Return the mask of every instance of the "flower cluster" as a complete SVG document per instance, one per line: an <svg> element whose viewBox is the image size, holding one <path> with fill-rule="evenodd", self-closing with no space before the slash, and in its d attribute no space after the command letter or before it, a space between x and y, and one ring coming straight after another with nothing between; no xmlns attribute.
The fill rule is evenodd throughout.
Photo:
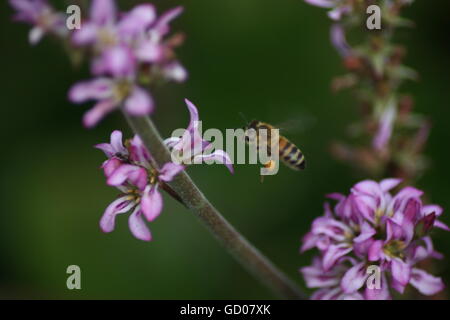
<svg viewBox="0 0 450 320"><path fill-rule="evenodd" d="M154 6L150 4L142 4L135 7L128 12L119 14L114 0L92 0L88 19L83 20L81 28L70 33L65 25L62 13L58 13L44 0L10 0L11 4L17 11L17 18L35 26L29 35L34 44L45 32L62 35L73 46L72 50L89 53L91 58L91 72L94 78L74 85L69 92L69 99L75 103L82 103L91 100L97 101L95 106L84 115L83 122L86 127L93 127L108 113L115 109L121 107L131 115L140 116L150 114L154 109L154 102L151 95L142 87L163 81L171 81L182 82L187 79L187 72L175 57L174 49L182 43L183 38L180 34L167 38L170 31L169 23L181 14L183 8L177 7L167 12L158 17Z"/></svg>
<svg viewBox="0 0 450 320"><path fill-rule="evenodd" d="M32 44L37 44L46 33L52 34L60 37L64 37L68 35L68 31L66 27L64 16L62 13L57 12L50 6L46 0L9 0L10 5L16 10L16 15L14 16L14 20L30 24L32 28L29 34L29 42Z"/></svg>
<svg viewBox="0 0 450 320"><path fill-rule="evenodd" d="M101 229L105 232L110 232L114 230L116 215L132 211L129 220L129 227L132 233L137 238L149 242L152 238L143 218L151 222L159 216L163 207L163 200L159 190L168 188L167 183L173 180L176 175L185 169L188 164L199 163L210 160L225 164L233 174L233 168L228 154L224 150L219 150L209 153L211 143L203 139L197 129L199 121L198 110L190 101L186 100L187 105L191 115L191 122L182 137L174 137L166 139L166 145L172 149L180 152L185 157L175 158L175 162L167 162L159 169L154 166L151 154L144 146L138 135L122 144L122 133L116 130L111 135L110 143L99 144L95 146L104 152L108 159L103 163L102 168L106 177L108 185L116 187L121 191L121 195L107 207L100 222ZM186 154L192 155L194 162L187 161Z"/></svg>
<svg viewBox="0 0 450 320"><path fill-rule="evenodd" d="M214 148L212 143L203 139L202 134L199 129L200 123L198 110L192 102L185 98L185 102L188 108L190 115L190 122L187 128L181 137L171 137L165 140L164 142L171 152L172 160L176 163L188 165L191 164L198 164L212 162L224 164L232 174L234 171L231 159L227 153L223 150L215 150L211 152Z"/></svg>
<svg viewBox="0 0 450 320"><path fill-rule="evenodd" d="M320 255L315 257L312 265L300 269L309 288L320 288L313 295L312 299L390 299L392 288L402 294L409 283L424 295L432 295L442 290L444 286L440 278L435 277L416 267L418 263L427 258L441 258L441 254L435 251L429 234L434 227L450 231L448 227L438 219L444 210L436 205L423 205L421 199L423 192L412 187L405 187L393 196L389 191L400 183L400 179L385 179L378 183L370 180L360 182L351 189L350 195L332 194L328 197L338 201L333 210L329 204L325 204L324 215L315 219L310 232L304 236L301 252L315 247L320 250ZM379 288L365 285L369 275L366 269L370 266L377 266L381 272Z"/></svg>
<svg viewBox="0 0 450 320"><path fill-rule="evenodd" d="M122 141L122 133L116 130L111 135L110 143L104 143L95 146L104 152L108 159L103 163L102 167L107 180L108 185L116 187L121 191L121 195L108 206L101 219L100 224L102 231L107 232L113 231L115 226L115 219L118 214L124 213L132 211L129 220L129 229L136 238L149 242L152 238L150 231L147 227L143 218L150 222L155 220L161 213L163 206L163 201L159 189L163 184L171 181L180 172L184 170L184 166L169 162L163 165L161 169L154 168L151 164L151 155L143 145L141 139L137 135L132 139L125 142L125 147Z"/></svg>

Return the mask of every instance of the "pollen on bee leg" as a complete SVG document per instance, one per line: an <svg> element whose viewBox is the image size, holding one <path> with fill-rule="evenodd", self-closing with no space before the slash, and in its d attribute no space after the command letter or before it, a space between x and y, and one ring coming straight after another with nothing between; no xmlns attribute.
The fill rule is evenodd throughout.
<svg viewBox="0 0 450 320"><path fill-rule="evenodd" d="M272 160L268 161L265 165L264 163L264 167L270 171L274 169L276 166L276 164L274 160Z"/></svg>
<svg viewBox="0 0 450 320"><path fill-rule="evenodd" d="M261 182L263 182L263 177L266 175L275 175L278 171L278 165L276 161L272 159L263 165L263 167L261 170Z"/></svg>

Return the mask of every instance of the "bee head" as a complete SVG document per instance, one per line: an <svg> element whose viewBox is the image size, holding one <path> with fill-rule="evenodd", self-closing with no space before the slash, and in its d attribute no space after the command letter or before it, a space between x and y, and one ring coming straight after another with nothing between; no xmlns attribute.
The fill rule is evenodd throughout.
<svg viewBox="0 0 450 320"><path fill-rule="evenodd" d="M252 120L252 121L247 124L247 125L243 127L243 129L245 133L245 139L247 143L248 143L255 140L259 122L258 120ZM252 129L254 130L249 130Z"/></svg>
<svg viewBox="0 0 450 320"><path fill-rule="evenodd" d="M258 128L258 124L261 122L257 120L252 120L252 121L248 123L246 127L244 127L244 130L253 129L257 130Z"/></svg>

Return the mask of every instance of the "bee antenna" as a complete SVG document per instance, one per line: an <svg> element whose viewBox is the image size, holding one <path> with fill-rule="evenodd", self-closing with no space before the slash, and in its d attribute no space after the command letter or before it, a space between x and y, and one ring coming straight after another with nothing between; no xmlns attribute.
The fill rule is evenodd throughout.
<svg viewBox="0 0 450 320"><path fill-rule="evenodd" d="M248 119L246 117L243 112L239 112L240 117L244 120L246 125L249 123Z"/></svg>

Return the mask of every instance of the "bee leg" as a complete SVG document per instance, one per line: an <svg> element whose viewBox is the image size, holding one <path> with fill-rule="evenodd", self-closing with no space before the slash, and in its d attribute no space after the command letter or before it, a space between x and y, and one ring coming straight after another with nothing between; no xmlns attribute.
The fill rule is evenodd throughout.
<svg viewBox="0 0 450 320"><path fill-rule="evenodd" d="M264 168L267 168L265 169L269 170L269 172L275 169L276 169L276 164L274 160L272 160L268 161L265 165L264 163ZM262 184L264 180L264 176L266 175L261 175L261 182Z"/></svg>

